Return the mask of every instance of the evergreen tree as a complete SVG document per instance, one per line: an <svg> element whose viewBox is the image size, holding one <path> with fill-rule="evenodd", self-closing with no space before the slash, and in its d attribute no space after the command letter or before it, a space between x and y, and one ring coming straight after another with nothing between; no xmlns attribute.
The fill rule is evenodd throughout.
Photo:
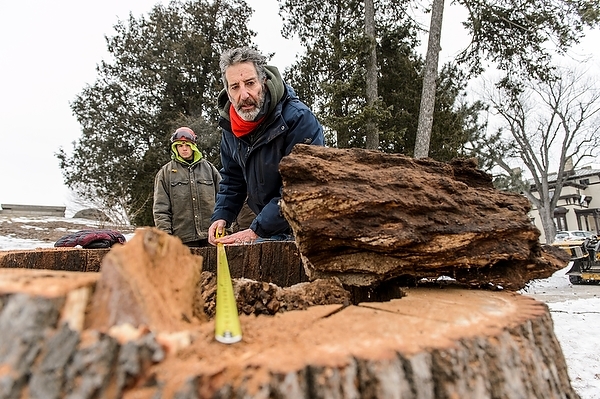
<svg viewBox="0 0 600 399"><path fill-rule="evenodd" d="M380 94L384 106L390 114L380 120L381 138L381 151L400 153L412 156L416 140L421 91L423 82L422 73L424 66L424 60L413 52L414 43L403 41L404 32L398 31L385 36L381 41L381 52L379 56L382 60L380 83ZM442 161L463 156L472 156L470 142L479 140L485 126L479 119L480 113L486 108L481 102L467 103L464 99L464 88L467 84L467 77L455 66L448 64L440 71L436 91L436 101L434 111L430 157Z"/></svg>
<svg viewBox="0 0 600 399"><path fill-rule="evenodd" d="M568 48L579 42L585 27L596 27L600 21L600 2L596 0L498 0L493 2L478 0L461 0L457 3L464 6L469 14L463 24L471 36L471 44L457 57L457 62L464 64L472 75L477 75L484 71L487 62L509 75L523 77L527 79L535 79L546 82L555 78L554 68L552 64L552 54L566 52ZM501 83L511 83L507 80Z"/></svg>
<svg viewBox="0 0 600 399"><path fill-rule="evenodd" d="M412 155L415 143L422 86L424 63L414 50L418 45L416 28L396 2L376 1L378 81L379 100L370 106L367 101L365 80L369 39L363 35L362 1L338 1L334 0L297 2L281 0L281 12L285 20L284 35L297 34L307 50L295 64L286 71L286 77L299 94L316 112L326 129L328 144L340 147L366 147L368 121L377 120L379 135L379 150ZM482 127L478 122L477 114L483 107L482 103L460 104L463 89L466 85L466 76L455 67L446 66L440 75L434 119L435 134L432 138L432 150L430 156L439 160L447 160L459 156L466 155L464 146ZM303 15L311 14L311 21L301 19Z"/></svg>
<svg viewBox="0 0 600 399"><path fill-rule="evenodd" d="M220 54L226 48L248 45L255 34L246 27L252 12L244 0L214 1L172 1L168 6L156 5L147 16L120 21L114 27L116 34L106 39L112 60L102 61L97 68L98 76L94 84L83 89L70 106L82 127L82 136L74 145L71 156L61 149L57 155L67 185L84 198L99 200L107 207L122 205L131 222L137 225L153 225L152 211L153 179L159 168L170 159L169 140L171 133L179 126L186 125L195 130L200 139L199 147L210 161L219 164L218 145L220 134L217 128L216 96L222 87L218 63Z"/></svg>
<svg viewBox="0 0 600 399"><path fill-rule="evenodd" d="M298 91L299 96L313 108L328 131L328 144L335 144L341 148L356 146L355 141L360 138L350 132L358 126L354 121L366 103L364 91L365 60L363 50L368 47L364 34L364 14L361 0L329 0L325 1L309 0L301 2L280 0L280 13L284 20L283 32L285 36L297 35L306 50L306 54L287 70L286 78ZM356 61L362 56L361 62Z"/></svg>

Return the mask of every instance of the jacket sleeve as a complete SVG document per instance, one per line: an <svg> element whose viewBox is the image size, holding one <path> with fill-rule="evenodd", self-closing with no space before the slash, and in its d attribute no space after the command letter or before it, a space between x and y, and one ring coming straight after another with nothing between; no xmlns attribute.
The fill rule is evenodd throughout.
<svg viewBox="0 0 600 399"><path fill-rule="evenodd" d="M245 201L247 190L242 168L238 164L233 158L232 154L235 149L231 148L229 142L225 136L228 133L223 132L220 148L222 168L220 171L221 179L219 183L219 190L216 199L215 208L211 219L211 223L217 220L224 219L227 223L227 228L235 220Z"/></svg>
<svg viewBox="0 0 600 399"><path fill-rule="evenodd" d="M254 231L259 237L268 238L275 235L287 232L290 226L286 219L282 215L279 203L281 197L275 197L270 201L256 217L250 225L250 229Z"/></svg>
<svg viewBox="0 0 600 399"><path fill-rule="evenodd" d="M153 214L155 226L159 229L171 234L173 233L172 224L172 208L171 206L169 181L168 176L164 175L169 171L169 167L162 167L155 177L154 185L153 208Z"/></svg>
<svg viewBox="0 0 600 399"><path fill-rule="evenodd" d="M286 139L286 144L285 155L289 155L296 144L304 144L324 146L324 135L322 126L311 110L303 103L296 99L290 102L285 112L285 119L289 130Z"/></svg>
<svg viewBox="0 0 600 399"><path fill-rule="evenodd" d="M301 102L296 100L289 103L288 107L285 111L285 118L289 129L286 136L286 142L284 155L289 155L296 144L324 145L324 136L322 127L313 113ZM289 224L284 217L280 208L280 202L283 188L281 186L279 196L272 198L257 216L250 227L255 233L261 237L269 237L286 232L289 228Z"/></svg>

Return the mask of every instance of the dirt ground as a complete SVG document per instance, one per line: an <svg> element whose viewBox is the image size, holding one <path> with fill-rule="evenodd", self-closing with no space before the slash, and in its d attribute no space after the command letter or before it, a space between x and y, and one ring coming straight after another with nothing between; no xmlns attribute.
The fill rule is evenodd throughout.
<svg viewBox="0 0 600 399"><path fill-rule="evenodd" d="M28 239L49 242L55 242L60 238L68 234L85 229L92 229L105 228L119 230L122 234L133 233L134 227L112 226L92 220L65 218L35 217L23 217L0 215L0 236L5 236L20 239Z"/></svg>

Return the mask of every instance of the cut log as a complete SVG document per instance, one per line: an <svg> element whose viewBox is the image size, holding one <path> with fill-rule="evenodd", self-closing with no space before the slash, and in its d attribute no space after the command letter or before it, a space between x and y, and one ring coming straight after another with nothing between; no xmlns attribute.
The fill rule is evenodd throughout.
<svg viewBox="0 0 600 399"><path fill-rule="evenodd" d="M281 208L294 231L305 269L310 279L336 277L350 286L372 286L393 278L409 277L411 281L446 276L473 287L492 285L512 290L522 289L531 279L548 277L566 264L553 262L555 258L545 258L538 239L540 234L527 215L530 205L526 198L518 194L502 192L493 188L490 176L478 170L474 160L458 160L446 163L358 149L338 149L297 144L289 156L283 158L280 168L284 186Z"/></svg>
<svg viewBox="0 0 600 399"><path fill-rule="evenodd" d="M231 276L235 278L246 278L263 282L272 283L280 287L287 287L302 282L308 281L300 257L297 246L294 242L264 242L259 244L234 246L227 246L228 261L230 268ZM103 259L109 251L108 249L56 248L45 249L0 251L0 268L27 268L68 271L93 272L99 272ZM211 247L190 248L190 252L194 255L201 256L204 260L204 271L216 272L216 247Z"/></svg>
<svg viewBox="0 0 600 399"><path fill-rule="evenodd" d="M70 271L93 272L99 272L102 258L108 253L108 249L56 248L40 248L33 250L12 250L0 251L0 268L25 268Z"/></svg>
<svg viewBox="0 0 600 399"><path fill-rule="evenodd" d="M214 322L193 325L187 330L165 334L142 329L114 329L105 334L96 330L71 328L62 315L79 311L85 317L84 307L77 306L65 311L70 297L82 298L77 292L96 289L98 273L3 269L0 273L0 379L3 397L57 398L61 397L186 398L218 397L353 398L579 398L570 385L565 361L555 336L547 306L533 299L515 293L454 289L409 288L405 298L381 303L373 302L356 305L326 305L269 316L240 316L244 339L238 344L224 345L214 340Z"/></svg>

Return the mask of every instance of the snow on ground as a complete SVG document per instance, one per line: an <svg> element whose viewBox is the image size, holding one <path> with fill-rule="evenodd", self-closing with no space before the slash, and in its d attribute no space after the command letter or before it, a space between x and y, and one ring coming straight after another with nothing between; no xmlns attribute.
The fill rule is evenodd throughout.
<svg viewBox="0 0 600 399"><path fill-rule="evenodd" d="M582 399L600 399L600 285L571 285L566 274L570 267L566 267L547 279L533 281L523 294L533 296L537 299L545 301L550 310L554 325L555 335L560 343L567 363L569 376L573 387Z"/></svg>
<svg viewBox="0 0 600 399"><path fill-rule="evenodd" d="M85 229L112 229L120 231L128 241L134 234L134 228L130 226L121 226L109 225L104 222L81 218L63 217L34 216L28 217L12 215L5 215L0 213L0 250L7 249L23 249L46 248L53 247L54 242L63 236Z"/></svg>
<svg viewBox="0 0 600 399"><path fill-rule="evenodd" d="M560 343L567 363L569 375L573 386L582 399L600 399L600 285L571 285L566 274L568 267L557 272L552 276L546 279L533 281L521 293L545 302L549 307L554 324L555 335ZM21 239L0 235L0 250L15 249L31 249L52 247L54 242L47 242L31 239ZM133 234L125 234L128 241ZM73 223L77 219L68 219ZM26 218L20 221L26 223Z"/></svg>
<svg viewBox="0 0 600 399"><path fill-rule="evenodd" d="M0 236L0 250L5 250L24 249L47 248L53 247L53 242L48 242L30 239L22 239L4 236Z"/></svg>
<svg viewBox="0 0 600 399"><path fill-rule="evenodd" d="M599 329L600 323L600 298L590 298L551 303L549 305L555 327L555 333L560 343L567 362L569 374L573 387L580 395L582 399L595 399L600 398L600 333Z"/></svg>

